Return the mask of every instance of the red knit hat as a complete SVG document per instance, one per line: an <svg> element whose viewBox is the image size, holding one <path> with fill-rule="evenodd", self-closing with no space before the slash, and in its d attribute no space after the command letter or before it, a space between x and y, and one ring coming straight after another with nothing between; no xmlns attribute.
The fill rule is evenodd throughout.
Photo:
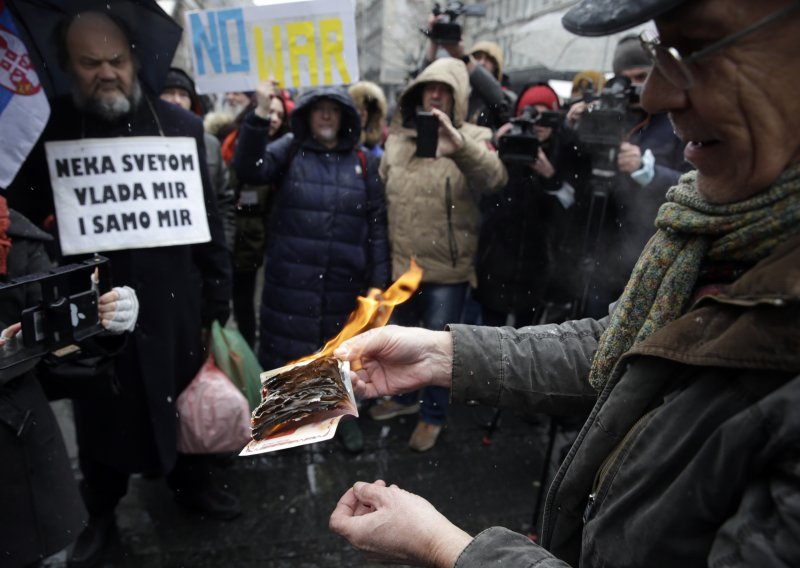
<svg viewBox="0 0 800 568"><path fill-rule="evenodd" d="M516 114L518 117L527 106L539 105L543 105L552 110L558 110L559 106L559 100L557 95L551 87L543 84L539 84L530 87L525 90L519 98L517 105L517 110Z"/></svg>

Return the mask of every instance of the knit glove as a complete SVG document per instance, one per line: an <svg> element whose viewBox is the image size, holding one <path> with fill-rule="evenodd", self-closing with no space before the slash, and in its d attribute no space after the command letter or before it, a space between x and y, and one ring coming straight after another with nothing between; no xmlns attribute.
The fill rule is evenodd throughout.
<svg viewBox="0 0 800 568"><path fill-rule="evenodd" d="M133 331L138 317L139 309L138 297L133 289L127 286L122 287L115 287L109 292L100 296L98 304L98 311L103 327L112 334L118 335L126 331Z"/></svg>

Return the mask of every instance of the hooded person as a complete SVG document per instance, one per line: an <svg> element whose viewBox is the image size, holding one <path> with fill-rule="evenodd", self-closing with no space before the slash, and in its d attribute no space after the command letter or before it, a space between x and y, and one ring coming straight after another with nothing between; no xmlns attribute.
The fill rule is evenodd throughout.
<svg viewBox="0 0 800 568"><path fill-rule="evenodd" d="M268 144L269 120L259 117L259 107L244 119L234 157L235 172L243 183L276 185L268 231L269 235L265 260L265 278L260 311L260 335L258 353L261 364L267 369L275 368L316 351L339 331L356 304L356 298L371 288L384 288L390 278L384 192L375 160L356 149L361 133L360 119L352 100L343 88L323 87L305 93L297 102L292 115L291 132Z"/></svg>
<svg viewBox="0 0 800 568"><path fill-rule="evenodd" d="M388 109L388 105L385 95L379 85L369 81L360 81L348 87L348 92L355 104L360 116L362 129L360 142L375 158L380 158L383 154L382 144L384 132L384 127Z"/></svg>
<svg viewBox="0 0 800 568"><path fill-rule="evenodd" d="M502 50L498 44L484 40L475 43L469 51L467 59L468 65L473 61L489 73L496 82L488 80L481 71L471 70L470 75L470 82L472 89L470 96L468 114L470 122L495 129L502 124L503 119L507 119L511 109L515 108L517 99L516 94L505 86L507 77L503 74L504 63ZM502 101L497 100L497 84L501 87Z"/></svg>
<svg viewBox="0 0 800 568"><path fill-rule="evenodd" d="M413 257L423 270L422 282L416 294L407 302L397 307L394 313L395 321L410 325L422 325L430 329L442 329L446 324L459 321L468 287L476 282L475 265L480 217L479 200L481 195L497 192L507 181L506 170L491 145L492 133L490 129L466 122L469 93L469 79L465 64L456 58L443 58L430 63L400 95L380 168L381 177L385 182L393 272L395 278L404 272ZM448 390L433 388L423 391L420 421L409 443L412 450L425 451L433 447L447 417ZM416 119L418 107L434 114L439 122L436 159L415 156L418 141ZM408 396L385 401L370 408L370 416L379 420L417 412L416 396Z"/></svg>

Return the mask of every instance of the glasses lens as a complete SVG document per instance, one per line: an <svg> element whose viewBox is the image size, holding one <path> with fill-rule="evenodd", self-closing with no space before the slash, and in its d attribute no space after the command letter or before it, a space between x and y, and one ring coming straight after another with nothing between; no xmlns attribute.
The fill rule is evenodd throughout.
<svg viewBox="0 0 800 568"><path fill-rule="evenodd" d="M646 53L653 61L657 69L662 75L666 79L675 86L682 89L687 89L691 87L692 83L692 78L691 74L684 64L680 55L675 48L669 48L660 44L657 35L647 29L640 34L640 39L642 47Z"/></svg>
<svg viewBox="0 0 800 568"><path fill-rule="evenodd" d="M659 45L655 45L655 63L658 70L667 80L680 89L689 89L692 85L692 77L689 71L681 60L680 54L673 48L669 48Z"/></svg>

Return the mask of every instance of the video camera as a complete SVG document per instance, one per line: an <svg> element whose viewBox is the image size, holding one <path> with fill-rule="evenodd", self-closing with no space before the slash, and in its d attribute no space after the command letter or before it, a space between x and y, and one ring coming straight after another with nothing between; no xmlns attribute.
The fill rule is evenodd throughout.
<svg viewBox="0 0 800 568"><path fill-rule="evenodd" d="M533 106L526 106L518 117L511 119L512 129L499 139L498 153L501 160L505 163L514 163L529 164L536 161L538 150L540 144L533 127L537 126L557 129L564 121L564 113L556 111L539 111Z"/></svg>
<svg viewBox="0 0 800 568"><path fill-rule="evenodd" d="M445 44L452 44L457 43L461 40L462 30L461 26L456 22L457 18L462 15L466 17L483 17L486 13L486 6L482 4L476 4L465 6L463 2L457 1L450 1L446 5L443 11L439 3L435 3L432 12L435 16L444 16L432 25L431 29L426 32L433 42Z"/></svg>
<svg viewBox="0 0 800 568"><path fill-rule="evenodd" d="M0 350L0 382L20 364L37 359L49 353L86 339L103 331L98 314L98 299L101 292L110 289L110 267L108 258L97 255L94 258L78 263L55 268L47 272L25 276L0 284L0 301L9 302L14 295L21 291L24 297L26 287L37 287L42 301L35 305L24 306L17 321L21 322L21 340L6 343ZM4 327L15 321L3 322Z"/></svg>
<svg viewBox="0 0 800 568"><path fill-rule="evenodd" d="M590 108L581 116L577 126L578 139L589 149L593 158L593 174L603 177L611 177L617 174L616 158L626 130L626 118L629 108L640 101L641 85L635 85L625 76L614 76L599 94L591 90L584 92L582 100L586 102L599 101L598 105Z"/></svg>

